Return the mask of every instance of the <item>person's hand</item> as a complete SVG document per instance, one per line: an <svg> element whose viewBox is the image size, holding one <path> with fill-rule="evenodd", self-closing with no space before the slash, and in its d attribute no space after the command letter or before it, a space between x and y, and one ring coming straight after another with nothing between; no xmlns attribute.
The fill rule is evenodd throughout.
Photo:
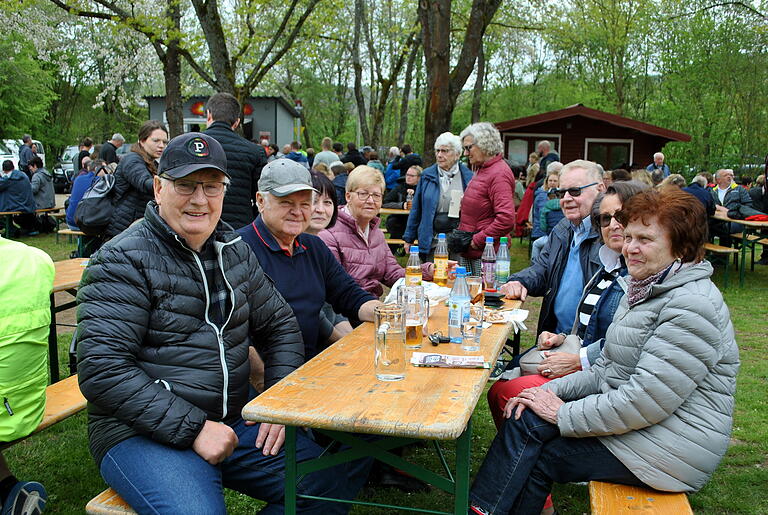
<svg viewBox="0 0 768 515"><path fill-rule="evenodd" d="M515 420L519 419L522 413L526 408L530 408L542 419L553 424L557 424L557 412L564 402L552 392L538 387L523 390L517 397L515 415ZM507 415L507 408L506 406L504 414L507 419L511 416L511 409Z"/></svg>
<svg viewBox="0 0 768 515"><path fill-rule="evenodd" d="M565 352L544 352L545 357L537 367L539 374L550 379L563 376L581 370L581 364L579 355Z"/></svg>
<svg viewBox="0 0 768 515"><path fill-rule="evenodd" d="M716 214L727 217L728 213L728 209L724 206L720 205L716 205L715 208Z"/></svg>
<svg viewBox="0 0 768 515"><path fill-rule="evenodd" d="M565 335L553 333L546 331L544 331L539 335L537 345L539 349L548 349L562 345L565 339Z"/></svg>
<svg viewBox="0 0 768 515"><path fill-rule="evenodd" d="M500 287L500 292L504 294L506 298L511 299L518 299L524 302L527 296L527 289L521 282L517 281L511 281L504 284Z"/></svg>
<svg viewBox="0 0 768 515"><path fill-rule="evenodd" d="M431 282L434 277L434 263L432 262L428 262L424 268L422 269L423 275L423 279Z"/></svg>
<svg viewBox="0 0 768 515"><path fill-rule="evenodd" d="M414 190L409 188L409 189L406 190L406 194L411 194L411 195L415 194L415 191Z"/></svg>
<svg viewBox="0 0 768 515"><path fill-rule="evenodd" d="M262 450L264 456L276 455L280 452L285 440L285 426L276 424L271 424L262 422L255 442L255 447ZM250 421L246 421L245 425L254 425L258 422Z"/></svg>
<svg viewBox="0 0 768 515"><path fill-rule="evenodd" d="M405 255L409 255L411 244L406 242L406 243L403 244Z"/></svg>
<svg viewBox="0 0 768 515"><path fill-rule="evenodd" d="M229 426L222 423L206 420L202 429L194 441L192 445L193 450L211 465L217 465L232 454L238 443L238 438L233 429Z"/></svg>

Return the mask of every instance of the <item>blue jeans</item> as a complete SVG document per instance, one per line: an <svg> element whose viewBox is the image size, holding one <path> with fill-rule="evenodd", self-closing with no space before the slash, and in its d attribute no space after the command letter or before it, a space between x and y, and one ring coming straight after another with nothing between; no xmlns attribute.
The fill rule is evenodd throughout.
<svg viewBox="0 0 768 515"><path fill-rule="evenodd" d="M223 493L223 486L269 503L260 513L270 515L283 513L285 451L275 456L265 456L254 446L260 425L247 426L242 420L232 426L239 439L238 445L231 456L217 466L210 465L192 449L176 449L142 436L134 437L119 443L110 449L102 461L100 471L106 482L139 514L198 514L203 515L226 514ZM339 471L328 470L306 475L297 487L298 493L319 496L349 498L346 481L347 469L341 466ZM346 514L350 505L302 499L297 500L297 512L309 514ZM320 454L321 448L300 430L297 436L297 461L314 458Z"/></svg>
<svg viewBox="0 0 768 515"><path fill-rule="evenodd" d="M546 422L527 408L519 420L508 419L502 431L497 434L475 479L470 494L470 503L493 514L539 514L551 489L552 483L580 482L598 480L630 485L646 486L628 469L595 437L581 438L571 438L561 437L557 426Z"/></svg>

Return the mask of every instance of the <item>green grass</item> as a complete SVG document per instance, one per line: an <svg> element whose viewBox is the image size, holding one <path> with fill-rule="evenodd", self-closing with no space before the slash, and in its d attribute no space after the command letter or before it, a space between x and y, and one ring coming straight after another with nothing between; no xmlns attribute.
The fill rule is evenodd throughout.
<svg viewBox="0 0 768 515"><path fill-rule="evenodd" d="M755 272L747 272L747 281L744 289L739 289L737 274L732 275L730 289L723 292L730 309L741 353L742 366L739 375L732 446L711 481L702 491L690 496L691 504L696 514L768 513L768 500L763 493L768 480L768 336L765 307L768 303L768 267L756 266ZM5 451L10 466L18 477L43 481L50 494L49 513L82 513L86 502L106 487L87 451L86 416L83 412ZM416 506L449 511L453 498L437 490L423 494L405 494L391 490L364 490L361 500ZM478 405L473 418L473 439L472 472L476 472L495 433L484 396ZM579 514L589 512L587 487L576 485L559 485L554 490L555 505L561 514ZM42 235L21 240L45 250L56 260L66 259L75 245L63 239L57 246L52 235ZM227 491L226 500L229 512L235 514L251 514L262 504L235 492ZM417 463L439 470L439 463L430 447L416 447L408 451ZM512 247L512 269L517 270L526 265L528 247L514 240ZM540 304L538 299L532 299L524 306L531 311L528 336L522 344L531 343ZM59 342L61 370L64 377L67 373L69 335L60 335ZM360 507L353 510L355 514L383 514L396 512L380 509ZM443 447L450 461L454 446L446 443ZM722 286L722 273L719 269L715 276L715 282Z"/></svg>

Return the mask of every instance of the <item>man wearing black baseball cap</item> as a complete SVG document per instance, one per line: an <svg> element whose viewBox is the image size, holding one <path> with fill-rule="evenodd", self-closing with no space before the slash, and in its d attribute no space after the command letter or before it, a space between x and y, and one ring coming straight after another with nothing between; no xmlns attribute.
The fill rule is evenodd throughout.
<svg viewBox="0 0 768 515"><path fill-rule="evenodd" d="M282 513L284 460L281 454L285 428L270 424L245 424L240 413L248 399L249 347L253 345L265 360L265 385L271 386L303 363L304 352L300 328L291 310L266 277L255 256L238 235L219 222L228 179L225 155L218 141L202 133L189 133L173 138L163 153L154 183L155 200L148 202L144 218L102 246L91 258L78 294L78 370L81 391L89 401L89 446L104 479L139 513L166 513L170 507L180 513L225 514L222 485L268 502L270 512ZM343 468L335 474L308 474L299 487L302 494L337 498L346 484ZM303 499L299 507L308 512L346 513L344 506ZM300 460L317 457L322 451L308 436L298 439Z"/></svg>

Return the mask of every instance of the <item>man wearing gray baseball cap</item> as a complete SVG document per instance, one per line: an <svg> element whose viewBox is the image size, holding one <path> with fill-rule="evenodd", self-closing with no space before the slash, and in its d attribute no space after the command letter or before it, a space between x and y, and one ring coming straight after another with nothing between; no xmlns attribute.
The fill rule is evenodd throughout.
<svg viewBox="0 0 768 515"><path fill-rule="evenodd" d="M373 308L380 302L359 287L334 257L323 241L316 236L305 233L312 214L315 190L312 186L311 173L295 161L281 159L267 164L263 169L256 198L260 214L251 224L237 231L252 249L264 270L293 310L301 328L307 361L313 357L327 345L327 341L320 341L321 311L325 302L331 304L335 312L353 319L373 321Z"/></svg>
<svg viewBox="0 0 768 515"><path fill-rule="evenodd" d="M154 178L154 199L148 203L142 219L102 246L91 258L78 293L78 376L82 393L88 399L90 448L104 480L138 513L226 513L222 485L269 503L262 513L283 513L284 426L246 423L240 414L249 397L249 351L252 346L264 357L266 387L273 385L304 362L304 348L297 320L240 237L219 221L228 180L226 157L218 141L202 133L188 133L172 139L162 154L158 174ZM310 473L298 487L304 495L339 497L346 486L343 467L335 474ZM347 508L334 503L302 499L301 513L347 513ZM322 449L302 432L297 442L302 460L319 456Z"/></svg>

